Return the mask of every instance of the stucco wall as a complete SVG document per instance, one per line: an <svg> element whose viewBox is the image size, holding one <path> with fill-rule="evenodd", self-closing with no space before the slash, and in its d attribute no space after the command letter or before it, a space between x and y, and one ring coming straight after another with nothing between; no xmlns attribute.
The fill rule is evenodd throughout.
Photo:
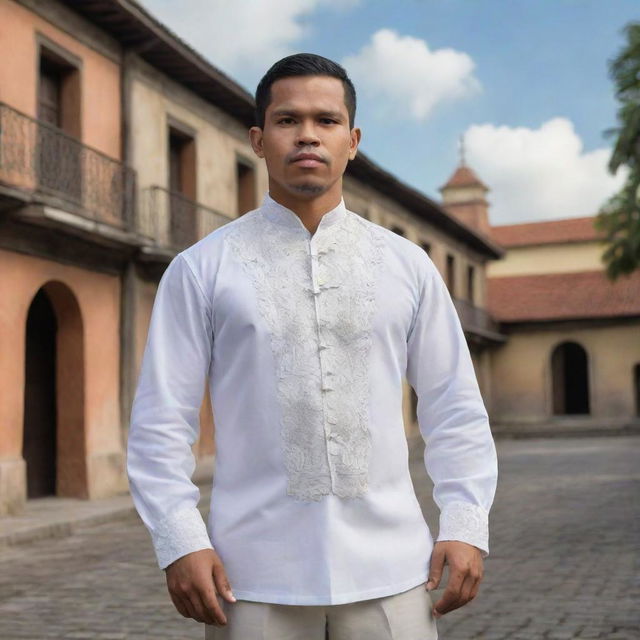
<svg viewBox="0 0 640 640"><path fill-rule="evenodd" d="M2 54L0 58L0 101L34 118L37 114L38 61L38 45L37 34L41 34L81 60L81 138L84 144L93 147L115 159L121 159L120 73L117 61L82 42L69 32L79 20L68 20L65 14L52 9L60 9L55 2L48 3L46 19L12 0L0 0L0 24L2 28ZM67 29L63 30L51 22L57 18L59 22L63 21ZM83 26L83 36L87 38L87 29ZM32 3L37 7L42 3Z"/></svg>
<svg viewBox="0 0 640 640"><path fill-rule="evenodd" d="M487 272L488 277L511 276L534 274L580 272L584 271L601 270L603 266L601 259L603 249L601 245L595 242L582 242L578 243L564 243L560 244L509 248L504 258L490 263Z"/></svg>
<svg viewBox="0 0 640 640"><path fill-rule="evenodd" d="M640 322L599 327L520 331L514 331L505 345L498 347L491 353L492 393L492 416L498 423L510 425L558 422L567 418L552 416L552 401L551 353L557 344L566 341L576 341L587 351L591 413L587 420L598 422L605 426L613 426L633 419L635 412L633 390L633 366L640 361Z"/></svg>
<svg viewBox="0 0 640 640"><path fill-rule="evenodd" d="M138 181L140 197L139 210L144 212L148 204L145 200L145 189L154 185L168 187L168 127L171 118L192 130L196 146L196 200L200 203L235 218L237 197L236 184L236 160L237 154L252 163L256 172L257 207L268 188L268 181L264 161L255 155L249 143L248 130L219 109L196 96L138 59L134 59L131 71L131 135L132 165L138 172Z"/></svg>
<svg viewBox="0 0 640 640"><path fill-rule="evenodd" d="M112 494L126 488L122 472L122 445L119 426L119 340L120 282L118 277L90 271L81 268L26 255L0 250L0 297L4 301L0 308L0 459L19 461L22 454L24 401L26 321L30 305L39 288L48 283L57 282L77 304L79 310L84 364L83 371L63 371L64 375L76 380L85 379L81 390L84 397L84 406L81 418L86 456L87 482L86 492L90 498ZM59 333L65 327L59 326Z"/></svg>

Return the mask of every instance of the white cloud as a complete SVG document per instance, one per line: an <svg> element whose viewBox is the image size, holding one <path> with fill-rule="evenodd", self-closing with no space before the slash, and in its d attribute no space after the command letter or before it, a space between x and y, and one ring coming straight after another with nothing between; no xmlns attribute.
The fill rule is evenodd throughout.
<svg viewBox="0 0 640 640"><path fill-rule="evenodd" d="M467 163L491 190L487 196L491 203L490 218L492 224L505 224L544 219L594 215L605 200L622 186L627 172L622 168L614 177L606 170L611 150L605 147L584 153L582 142L569 119L557 117L544 123L537 129L521 127L496 126L492 124L473 125L464 133Z"/></svg>
<svg viewBox="0 0 640 640"><path fill-rule="evenodd" d="M300 50L293 45L301 42L310 30L304 19L321 7L340 12L355 6L360 0L186 0L179 2L172 0L143 0L144 5L162 22L218 67L230 74L236 74L240 80L254 80L256 71L262 73L279 58Z"/></svg>
<svg viewBox="0 0 640 640"><path fill-rule="evenodd" d="M426 119L440 103L453 101L467 97L481 90L481 85L473 75L475 64L468 54L448 48L431 51L424 40L409 36L402 36L390 29L382 29L373 34L371 40L357 54L345 57L342 62L359 91L373 98L379 115L391 114L397 117L410 117L420 121Z"/></svg>

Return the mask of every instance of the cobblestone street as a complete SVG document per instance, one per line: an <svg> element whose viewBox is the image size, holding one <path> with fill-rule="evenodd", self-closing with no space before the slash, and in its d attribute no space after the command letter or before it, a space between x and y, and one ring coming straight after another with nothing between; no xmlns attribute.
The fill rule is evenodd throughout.
<svg viewBox="0 0 640 640"><path fill-rule="evenodd" d="M500 475L496 500L491 515L491 554L485 563L485 579L476 601L443 617L438 622L441 640L502 639L548 639L601 638L609 640L638 640L640 632L640 437L597 438L571 439L499 440ZM166 589L164 574L157 568L146 529L135 517L103 525L83 527L70 537L44 540L0 551L0 638L6 640L55 638L82 639L169 638L202 640L205 631L200 623L182 618L173 607ZM430 527L437 533L437 511L430 501L431 489L422 465L421 451L414 450L411 457L412 473Z"/></svg>

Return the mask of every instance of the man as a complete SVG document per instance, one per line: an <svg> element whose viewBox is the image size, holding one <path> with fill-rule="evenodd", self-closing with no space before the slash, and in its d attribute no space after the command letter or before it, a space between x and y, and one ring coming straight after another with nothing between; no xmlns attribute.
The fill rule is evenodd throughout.
<svg viewBox="0 0 640 640"><path fill-rule="evenodd" d="M205 623L205 638L292 638L308 640L327 638L424 640L437 637L435 618L467 603L477 594L488 549L488 513L494 497L497 473L495 449L466 341L446 286L427 254L416 244L345 209L341 181L348 161L355 157L362 132L354 126L356 93L342 66L317 55L299 54L281 59L266 74L256 90L256 124L249 132L254 152L266 162L270 187L260 207L221 227L175 257L163 275L156 296L132 414L128 448L128 472L133 500L151 535L159 566L165 570L171 600L182 615ZM441 510L440 529L435 547L411 484L402 416L402 381L404 374L418 395L418 424L426 444L424 461L434 484L434 499ZM200 493L190 479L196 465L190 448L197 439L199 407L208 380L216 427L216 464L207 529L196 507ZM443 596L433 605L428 592L438 587L445 563L450 568Z"/></svg>

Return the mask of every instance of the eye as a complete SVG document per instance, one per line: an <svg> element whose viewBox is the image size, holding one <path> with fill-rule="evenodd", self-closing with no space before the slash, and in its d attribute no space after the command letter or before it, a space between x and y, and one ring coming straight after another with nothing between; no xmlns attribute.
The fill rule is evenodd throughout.
<svg viewBox="0 0 640 640"><path fill-rule="evenodd" d="M331 118L321 118L321 121L324 123L335 124L337 123L336 120L335 120Z"/></svg>
<svg viewBox="0 0 640 640"><path fill-rule="evenodd" d="M279 119L278 119L277 123L280 124L285 124L293 122L293 118L289 117L283 117Z"/></svg>

